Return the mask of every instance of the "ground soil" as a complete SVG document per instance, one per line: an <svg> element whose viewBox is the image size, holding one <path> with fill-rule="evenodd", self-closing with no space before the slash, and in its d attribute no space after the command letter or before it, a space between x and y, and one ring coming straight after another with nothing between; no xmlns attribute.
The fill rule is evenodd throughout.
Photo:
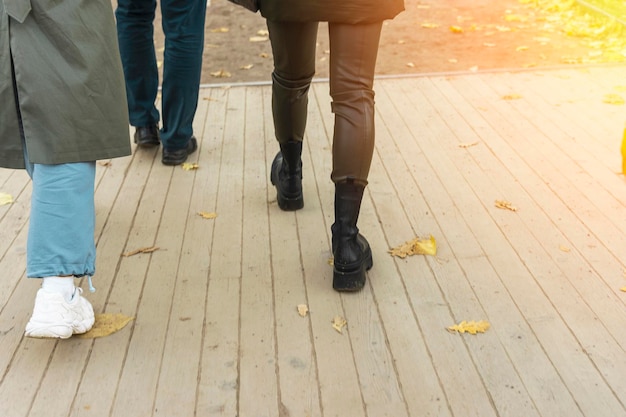
<svg viewBox="0 0 626 417"><path fill-rule="evenodd" d="M557 22L553 23L531 4L524 4L518 0L405 0L405 11L392 20L384 23L377 64L377 75L408 74L554 66L580 62L592 52L581 39L565 35ZM264 20L258 13L254 14L225 0L211 0L207 13L205 50L202 83L268 82L272 69L272 57ZM328 41L326 24L321 24L318 38L317 59L317 77L326 78L328 74Z"/></svg>
<svg viewBox="0 0 626 417"><path fill-rule="evenodd" d="M536 8L537 1L527 0L405 0L405 11L392 20L384 22L377 63L377 75L396 75L503 69L517 69L568 65L589 62L600 62L598 51L589 46L588 39L569 36L565 33L563 21L555 20ZM209 0L206 23L202 84L225 84L247 82L269 82L272 69L272 54L264 19L257 13L252 13L225 0ZM317 78L327 78L329 53L327 25L322 23L319 30L317 54ZM158 53L162 54L164 42L158 14L155 23L155 43Z"/></svg>

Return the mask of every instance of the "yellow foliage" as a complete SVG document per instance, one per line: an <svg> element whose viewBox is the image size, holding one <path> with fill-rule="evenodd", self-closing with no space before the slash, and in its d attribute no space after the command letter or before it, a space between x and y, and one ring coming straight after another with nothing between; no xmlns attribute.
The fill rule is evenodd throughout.
<svg viewBox="0 0 626 417"><path fill-rule="evenodd" d="M475 322L477 321L462 321L458 324L447 327L447 330L451 332L465 333L469 333L474 335L478 333L483 333L490 328L490 323L486 321L482 321Z"/></svg>
<svg viewBox="0 0 626 417"><path fill-rule="evenodd" d="M197 170L199 167L200 166L196 163L183 163L181 166L183 170L188 171L193 170Z"/></svg>
<svg viewBox="0 0 626 417"><path fill-rule="evenodd" d="M95 338L104 337L114 333L124 328L134 318L121 314L96 314L94 326L92 328L89 332L74 336L81 338Z"/></svg>
<svg viewBox="0 0 626 417"><path fill-rule="evenodd" d="M0 193L0 206L10 204L14 202L13 198L10 194L4 193Z"/></svg>
<svg viewBox="0 0 626 417"><path fill-rule="evenodd" d="M217 217L217 213L213 212L207 212L201 211L203 212L198 212L198 215L205 219L213 219Z"/></svg>
<svg viewBox="0 0 626 417"><path fill-rule="evenodd" d="M437 249L436 239L431 235L430 237L425 239L415 238L387 251L393 256L396 256L402 258L413 255L436 255Z"/></svg>
<svg viewBox="0 0 626 417"><path fill-rule="evenodd" d="M343 328L347 325L347 323L346 319L340 316L335 316L332 322L333 327L337 332L342 333Z"/></svg>

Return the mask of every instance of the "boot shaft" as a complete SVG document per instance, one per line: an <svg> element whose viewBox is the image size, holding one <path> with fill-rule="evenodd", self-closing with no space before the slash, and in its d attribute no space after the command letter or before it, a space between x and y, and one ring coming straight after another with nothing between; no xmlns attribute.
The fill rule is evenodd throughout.
<svg viewBox="0 0 626 417"><path fill-rule="evenodd" d="M359 258L358 253L360 249L357 239L359 232L357 224L365 186L350 182L342 182L335 185L335 223L331 226L333 253L336 261L340 262L350 262Z"/></svg>

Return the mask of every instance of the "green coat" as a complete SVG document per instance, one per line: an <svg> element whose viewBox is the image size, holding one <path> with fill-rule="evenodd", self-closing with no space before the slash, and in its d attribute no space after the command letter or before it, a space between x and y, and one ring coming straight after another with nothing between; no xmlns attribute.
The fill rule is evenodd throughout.
<svg viewBox="0 0 626 417"><path fill-rule="evenodd" d="M261 14L268 20L279 21L318 21L356 24L363 23L371 23L393 18L404 9L404 0L257 0Z"/></svg>
<svg viewBox="0 0 626 417"><path fill-rule="evenodd" d="M123 74L119 54L115 24L110 0L29 0L32 8L22 23L8 16L0 0L0 166L8 168L24 168L23 148L18 125L18 107L23 121L25 140L31 162L45 164L92 161L111 158L130 154L129 122ZM11 66L11 55L13 59L19 104L16 107Z"/></svg>

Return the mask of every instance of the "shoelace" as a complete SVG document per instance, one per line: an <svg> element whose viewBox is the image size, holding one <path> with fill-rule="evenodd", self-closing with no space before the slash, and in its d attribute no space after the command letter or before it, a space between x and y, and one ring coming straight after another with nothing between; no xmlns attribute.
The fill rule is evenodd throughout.
<svg viewBox="0 0 626 417"><path fill-rule="evenodd" d="M96 289L92 284L92 276L88 275L87 278L88 280L89 290L91 293L95 293Z"/></svg>

